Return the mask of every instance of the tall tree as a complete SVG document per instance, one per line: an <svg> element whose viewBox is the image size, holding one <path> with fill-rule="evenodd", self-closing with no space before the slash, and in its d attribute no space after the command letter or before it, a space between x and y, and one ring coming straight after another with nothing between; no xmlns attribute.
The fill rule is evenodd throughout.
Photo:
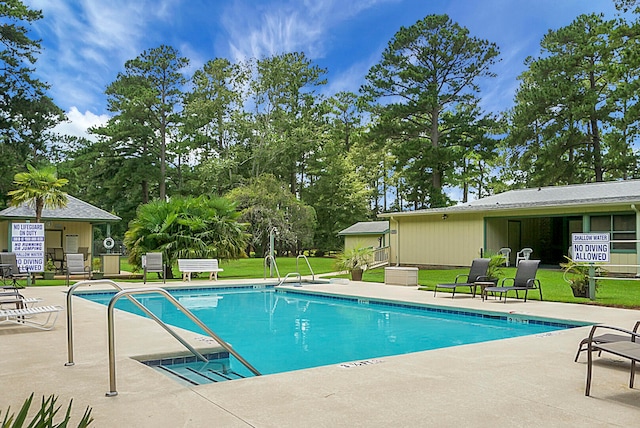
<svg viewBox="0 0 640 428"><path fill-rule="evenodd" d="M195 72L191 80L192 89L186 96L184 111L184 123L182 129L182 149L177 155L190 159L183 164L195 164L194 173L188 177L182 177L185 184L180 187L185 192L189 191L221 194L225 193L238 183L237 170L243 159L243 153L241 143L246 126L247 116L243 109L246 99L245 88L248 84L250 71L246 64L233 64L225 59L217 58L208 62L200 69Z"/></svg>
<svg viewBox="0 0 640 428"><path fill-rule="evenodd" d="M36 164L45 162L48 157L48 149L49 130L64 118L63 113L46 94L48 85L34 77L35 65L40 49L40 42L31 38L29 25L43 17L41 11L31 9L19 0L11 0L0 3L0 168L3 172L0 177L0 206L4 205L7 193L11 186L11 177L22 169L26 163Z"/></svg>
<svg viewBox="0 0 640 428"><path fill-rule="evenodd" d="M271 172L289 184L290 191L295 195L299 193L306 167L306 161L309 154L313 152L319 143L319 137L322 133L323 104L317 90L326 83L324 76L327 72L310 61L303 53L293 52L258 60L256 66L257 77L252 83L251 87L255 109L253 120L255 127L250 138L253 173L254 178L265 172Z"/></svg>
<svg viewBox="0 0 640 428"><path fill-rule="evenodd" d="M362 130L363 114L357 95L349 92L340 92L328 100L327 127L320 144L308 160L307 173L307 185L301 192L302 199L315 208L317 219L317 225L314 241L315 248L326 251L340 249L344 240L338 236L338 232L358 221L365 221L372 215L367 205L370 195L362 174L357 171L353 154L357 141L361 141L360 134Z"/></svg>
<svg viewBox="0 0 640 428"><path fill-rule="evenodd" d="M136 58L125 62L125 71L119 74L114 82L109 85L106 91L109 110L115 114L105 126L93 130L96 134L108 137L121 156L142 158L143 162L139 163L140 170L158 169L158 195L163 201L166 197L168 137L180 125L180 114L183 98L183 86L186 80L181 71L189 64L188 59L182 57L176 49L165 45L145 51ZM141 202L147 201L148 183L144 180L140 183L144 190L145 199Z"/></svg>
<svg viewBox="0 0 640 428"><path fill-rule="evenodd" d="M411 196L416 208L427 206L435 207L444 205L448 202L442 190L452 169L452 152L442 144L442 137L453 129L443 127L442 113L448 110L453 111L458 104L474 103L479 90L478 79L494 76L490 70L499 53L497 46L487 41L469 36L469 30L453 22L447 15L430 15L408 27L402 27L395 35L383 53L381 61L370 69L366 77L368 83L360 90L374 102L379 102L374 108L380 119L374 130L390 142L399 163L396 168L402 168L411 190ZM463 124L448 123L453 127Z"/></svg>
<svg viewBox="0 0 640 428"><path fill-rule="evenodd" d="M516 94L516 104L512 113L509 141L511 167L522 170L521 183L530 186L579 183L609 179L623 178L624 171L634 167L636 161L631 154L631 144L638 135L631 124L637 121L637 115L633 114L637 91L627 89L637 87L637 79L629 70L638 70L637 54L629 52L629 46L637 46L640 34L638 25L628 26L621 20L604 20L602 15L591 14L578 16L570 25L547 33L541 41L541 57L527 59L528 70L521 75L521 84Z"/></svg>
<svg viewBox="0 0 640 428"><path fill-rule="evenodd" d="M42 216L42 212L44 208L57 208L66 206L67 202L67 194L61 189L67 184L68 180L63 178L58 178L55 169L52 167L37 169L28 164L28 171L16 174L14 178L14 183L18 188L7 193L12 197L12 205L16 206L22 204L27 204L35 209L35 222L40 223Z"/></svg>

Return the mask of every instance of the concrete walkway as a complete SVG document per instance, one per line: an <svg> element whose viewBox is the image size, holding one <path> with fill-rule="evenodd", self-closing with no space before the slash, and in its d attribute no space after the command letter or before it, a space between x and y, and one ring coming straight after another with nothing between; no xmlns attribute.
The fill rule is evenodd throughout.
<svg viewBox="0 0 640 428"><path fill-rule="evenodd" d="M117 397L104 397L109 389L106 316L106 307L74 297L73 308L75 341L74 366L67 367L66 321L63 313L53 331L40 331L22 326L0 325L0 411L10 406L15 412L32 391L38 397L56 393L63 408L73 397L73 415L78 419L86 406L92 406L95 427L195 427L208 426L231 427L413 427L421 426L526 427L625 427L637 425L640 415L640 383L635 389L628 389L629 364L607 356L596 358L591 397L584 397L586 367L584 354L577 364L573 362L578 342L589 333L589 327L538 335L383 358L380 364L346 368L336 365L216 384L186 387L135 361L130 357L182 351L181 346L151 320L120 312L116 316ZM305 289L339 294L533 315L631 327L640 316L639 311L533 301L524 302L510 299L507 304L458 294L454 300L448 294L419 291L415 288L366 283L304 285ZM65 287L33 287L23 291L27 297L44 297L44 303L66 306ZM195 333L184 332L185 337L200 349L203 344ZM143 284L122 283L123 288L137 287ZM188 285L211 284L205 281L194 281ZM218 280L217 286L230 283Z"/></svg>

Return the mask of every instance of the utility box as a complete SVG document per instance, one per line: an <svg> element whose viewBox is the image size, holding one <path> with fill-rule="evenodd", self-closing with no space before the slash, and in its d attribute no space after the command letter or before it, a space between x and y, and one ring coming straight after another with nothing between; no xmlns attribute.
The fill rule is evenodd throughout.
<svg viewBox="0 0 640 428"><path fill-rule="evenodd" d="M418 284L418 267L385 267L385 284L390 285L415 286L419 285Z"/></svg>
<svg viewBox="0 0 640 428"><path fill-rule="evenodd" d="M112 254L101 254L101 262L103 271L105 276L110 275L116 275L120 274L120 254L110 253Z"/></svg>

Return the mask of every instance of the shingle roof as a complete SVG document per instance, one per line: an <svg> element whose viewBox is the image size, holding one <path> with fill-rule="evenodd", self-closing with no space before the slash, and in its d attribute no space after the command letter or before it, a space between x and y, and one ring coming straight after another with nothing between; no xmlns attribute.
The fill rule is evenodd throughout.
<svg viewBox="0 0 640 428"><path fill-rule="evenodd" d="M122 219L119 217L72 196L68 195L68 202L66 207L54 209L43 209L42 220L77 220L99 222L115 222ZM19 206L12 206L0 211L0 219L33 219L35 216L35 209L27 204L22 204Z"/></svg>
<svg viewBox="0 0 640 428"><path fill-rule="evenodd" d="M533 204L556 205L566 205L608 203L614 203L627 201L632 202L640 200L640 180L627 180L623 181L602 182L576 185L570 185L514 190L480 199L469 203L468 206L513 205Z"/></svg>
<svg viewBox="0 0 640 428"><path fill-rule="evenodd" d="M464 204L449 207L420 210L409 212L380 214L380 217L389 217L393 215L434 214L451 212L488 211L508 209L526 209L547 207L578 206L607 205L607 204L634 203L640 204L640 180L625 180L621 181L602 182L574 185L554 186L537 188L514 190L483 198Z"/></svg>
<svg viewBox="0 0 640 428"><path fill-rule="evenodd" d="M383 234L389 232L389 221L372 221L370 222L359 222L339 232L338 235L355 235L378 234Z"/></svg>

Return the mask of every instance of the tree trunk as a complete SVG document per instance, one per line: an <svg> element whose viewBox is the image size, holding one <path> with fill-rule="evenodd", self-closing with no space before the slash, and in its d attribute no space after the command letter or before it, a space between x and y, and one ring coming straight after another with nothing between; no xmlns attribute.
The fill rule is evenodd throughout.
<svg viewBox="0 0 640 428"><path fill-rule="evenodd" d="M596 106L594 106L591 114L590 121L592 137L593 156L594 162L595 182L603 182L603 169L601 148L599 131L596 114ZM594 71L590 71L589 75L590 87L592 91L597 91Z"/></svg>
<svg viewBox="0 0 640 428"><path fill-rule="evenodd" d="M439 132L438 128L439 112L438 108L431 111L431 130L430 135L432 147L436 150L439 146ZM432 184L435 190L440 191L442 187L442 172L440 166L436 160L432 166L433 170L432 175Z"/></svg>
<svg viewBox="0 0 640 428"><path fill-rule="evenodd" d="M142 203L145 204L149 202L149 195L148 186L148 182L147 180L143 180L141 183L142 190L141 188L142 194Z"/></svg>

